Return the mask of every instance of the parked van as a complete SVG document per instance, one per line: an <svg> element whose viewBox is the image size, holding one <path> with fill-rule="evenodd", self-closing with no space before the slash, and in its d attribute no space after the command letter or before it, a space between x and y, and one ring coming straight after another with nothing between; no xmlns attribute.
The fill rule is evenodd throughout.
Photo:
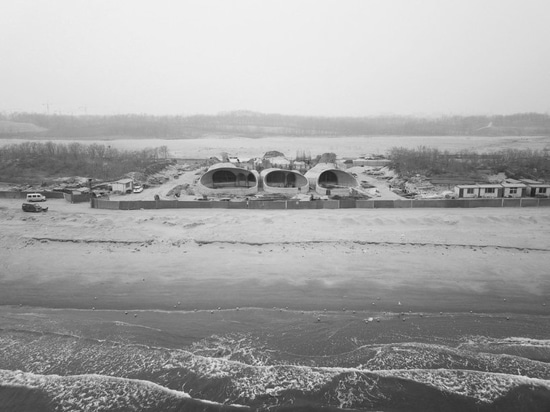
<svg viewBox="0 0 550 412"><path fill-rule="evenodd" d="M37 193L31 193L26 195L26 200L29 202L39 202L46 201L46 197L44 195Z"/></svg>

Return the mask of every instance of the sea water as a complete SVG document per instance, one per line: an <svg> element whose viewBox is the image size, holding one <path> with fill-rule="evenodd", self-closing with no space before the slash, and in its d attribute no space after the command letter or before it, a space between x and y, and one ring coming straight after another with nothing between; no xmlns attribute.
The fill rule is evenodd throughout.
<svg viewBox="0 0 550 412"><path fill-rule="evenodd" d="M550 406L550 340L548 336L549 315L541 314L429 313L348 311L304 311L285 308L239 308L204 310L145 311L98 310L94 311L4 307L0 312L0 410L96 411L101 410L160 410L164 411L275 410L472 411L547 411Z"/></svg>

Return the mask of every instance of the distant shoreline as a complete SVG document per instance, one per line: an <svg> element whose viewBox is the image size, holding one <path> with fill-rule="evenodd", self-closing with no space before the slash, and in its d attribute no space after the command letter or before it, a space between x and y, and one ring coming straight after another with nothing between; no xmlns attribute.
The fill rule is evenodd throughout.
<svg viewBox="0 0 550 412"><path fill-rule="evenodd" d="M402 147L412 149L422 146L455 152L466 150L482 153L508 149L519 149L544 150L550 148L550 136L527 136L523 137L509 136L393 136L376 136L346 136L334 137L330 136L276 137L259 137L255 138L230 136L222 137L217 136L182 139L142 138L124 138L120 136L113 136L109 139L54 138L0 138L0 147L11 144L18 144L24 142L56 142L63 143L76 142L86 144L109 144L118 149L137 150L166 145L172 158L185 158L206 159L214 156L219 157L222 152L243 157L260 157L269 151L276 150L291 158L298 152L304 152L313 156L325 153L335 153L340 157L358 157L366 155L385 155L392 147Z"/></svg>

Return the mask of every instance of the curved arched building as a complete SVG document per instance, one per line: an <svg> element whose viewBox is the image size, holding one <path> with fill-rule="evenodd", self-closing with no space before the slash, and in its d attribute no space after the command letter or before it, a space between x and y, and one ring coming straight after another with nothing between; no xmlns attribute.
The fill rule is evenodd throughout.
<svg viewBox="0 0 550 412"><path fill-rule="evenodd" d="M297 171L274 168L264 169L260 174L263 190L268 193L274 193L293 196L299 193L305 193L308 191L309 185L308 179Z"/></svg>
<svg viewBox="0 0 550 412"><path fill-rule="evenodd" d="M355 187L358 185L356 179L350 174L342 170L336 168L331 164L319 164L306 172L305 175L309 182L310 188L320 195L335 196L348 196L350 193L350 189Z"/></svg>
<svg viewBox="0 0 550 412"><path fill-rule="evenodd" d="M237 167L230 163L220 163L211 166L207 172L201 176L196 186L196 192L205 195L229 195L246 196L258 193L259 177L258 172Z"/></svg>

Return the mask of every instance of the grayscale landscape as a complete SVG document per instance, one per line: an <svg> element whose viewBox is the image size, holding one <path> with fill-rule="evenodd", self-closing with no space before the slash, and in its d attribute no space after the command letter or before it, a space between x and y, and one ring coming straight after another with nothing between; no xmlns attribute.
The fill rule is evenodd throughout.
<svg viewBox="0 0 550 412"><path fill-rule="evenodd" d="M550 105L547 5L544 1L318 1L97 1L63 0L45 3L33 0L5 5L0 17L0 74L4 82L0 96L0 411L410 411L543 412L550 408Z"/></svg>

